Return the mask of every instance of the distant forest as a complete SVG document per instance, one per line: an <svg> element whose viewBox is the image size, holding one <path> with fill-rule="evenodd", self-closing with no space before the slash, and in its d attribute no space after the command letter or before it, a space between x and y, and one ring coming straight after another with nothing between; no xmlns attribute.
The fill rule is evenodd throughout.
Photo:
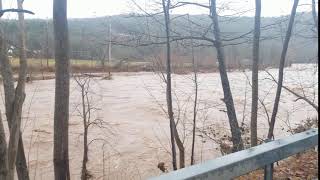
<svg viewBox="0 0 320 180"><path fill-rule="evenodd" d="M108 55L109 29L111 23L112 59L117 60L140 61L151 61L155 53L161 57L164 52L163 46L161 43L164 39L164 35L163 16L159 15L151 17L145 17L138 14L132 14L128 15L118 15L106 17L75 19L69 19L69 34L71 50L70 55L72 59L101 60L106 59ZM225 52L228 64L249 62L252 55L252 29L254 22L254 17L220 17L222 36L226 47ZM311 13L297 13L295 24L288 54L288 61L292 63L308 63L317 61L318 44L317 35L313 25ZM262 29L260 55L262 64L273 64L279 61L282 44L287 26L288 20L288 16L282 16L280 17L272 17L262 18L261 31ZM34 58L53 58L53 36L52 19L48 20L42 19L26 19L27 48L29 52L28 56ZM190 15L188 22L187 16L177 15L172 15L172 33L174 37L187 36L203 36L212 37L212 32L211 21L207 15ZM204 65L215 63L215 50L207 46L213 46L207 42L195 41L195 55L199 62ZM190 62L190 40L172 42L173 48L173 63ZM18 42L18 20L3 20L4 28L7 38L11 44L11 52L13 57L18 55L14 47Z"/></svg>

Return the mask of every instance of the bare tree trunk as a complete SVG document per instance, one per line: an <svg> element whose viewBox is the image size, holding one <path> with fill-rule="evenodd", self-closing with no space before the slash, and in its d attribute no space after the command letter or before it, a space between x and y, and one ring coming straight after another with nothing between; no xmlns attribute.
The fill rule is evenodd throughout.
<svg viewBox="0 0 320 180"><path fill-rule="evenodd" d="M25 97L25 85L27 70L26 44L25 44L24 21L24 15L22 12L18 13L19 20L20 40L19 54L20 58L20 64L18 82L15 92L13 107L11 114L10 113L11 119L11 125L9 142L8 149L8 161L9 175L8 179L13 180L14 178L15 165L17 157L18 148L19 142L19 140L21 136L20 128L21 124L21 120L22 108ZM18 8L19 9L23 9L22 5L24 1L20 0L17 0Z"/></svg>
<svg viewBox="0 0 320 180"><path fill-rule="evenodd" d="M257 145L257 123L258 103L258 80L259 60L259 43L260 39L261 9L261 0L256 0L255 3L256 3L255 18L254 32L253 47L253 51L252 78L252 96L251 117L251 145L252 147Z"/></svg>
<svg viewBox="0 0 320 180"><path fill-rule="evenodd" d="M13 81L14 82L11 68L10 63L7 56L3 53L6 53L6 47L4 39L3 39L1 35L0 39L1 49L0 62L1 74L3 78L3 83L5 95L5 99L6 115L8 122L9 129L11 129L12 122L11 121L11 115L14 98L14 91L15 93ZM22 135L20 131L18 146L18 153L16 163L16 167L19 180L27 180L29 179L29 175L24 151L24 147L22 139Z"/></svg>
<svg viewBox="0 0 320 180"><path fill-rule="evenodd" d="M13 104L15 94L13 93L15 92L14 87L13 72L12 74L11 66L9 60L7 56L7 48L6 44L3 34L1 34L0 37L0 44L1 48L0 57L0 64L1 74L3 78L3 82L5 98L6 115L8 123L9 129L11 129L11 115ZM24 149L21 132L20 131L20 135L18 149L18 153L16 163L16 167L19 180L28 180L29 178L27 164L25 156Z"/></svg>
<svg viewBox="0 0 320 180"><path fill-rule="evenodd" d="M312 0L312 14L315 26L317 31L318 31L318 21L316 9L315 0Z"/></svg>
<svg viewBox="0 0 320 180"><path fill-rule="evenodd" d="M185 165L185 152L183 143L180 138L177 129L177 127L174 120L172 102L172 98L171 77L171 57L170 36L170 11L169 13L171 3L170 0L167 0L167 4L166 5L165 0L163 0L163 7L165 18L166 33L167 43L167 94L167 99L168 113L170 121L170 130L171 128L173 132L172 134L179 150L179 167L184 169ZM171 143L174 142L171 136Z"/></svg>
<svg viewBox="0 0 320 180"><path fill-rule="evenodd" d="M198 86L197 75L197 71L196 66L194 60L194 54L193 56L193 62L194 76L195 92L194 104L193 109L193 123L192 138L192 142L191 159L191 164L192 166L195 162L194 158L195 146L196 127L197 111L198 94Z"/></svg>
<svg viewBox="0 0 320 180"><path fill-rule="evenodd" d="M84 142L83 146L84 146L83 158L82 165L81 180L87 180L88 178L87 168L88 156L88 142L87 138L88 134L88 130L87 127L85 127L84 132Z"/></svg>
<svg viewBox="0 0 320 180"><path fill-rule="evenodd" d="M171 56L170 37L170 12L171 0L167 0L167 5L166 9L164 6L165 18L166 29L167 41L167 95L169 96L168 99L168 110L170 121L172 121L173 125L173 129L174 133L173 133L177 146L179 150L179 166L180 168L184 168L185 166L185 149L180 137L179 138L179 133L177 129L177 126L174 120L173 113L172 103L172 99L171 76ZM169 110L170 108L170 112Z"/></svg>
<svg viewBox="0 0 320 180"><path fill-rule="evenodd" d="M0 38L1 52L1 57L0 63L1 73L3 81L4 91L5 99L6 115L9 127L10 129L11 125L11 117L12 107L14 99L14 81L13 74L9 60L7 54L7 46L3 35L2 33Z"/></svg>
<svg viewBox="0 0 320 180"><path fill-rule="evenodd" d="M194 51L193 39L191 39L191 47L192 61L194 77L195 95L193 109L193 121L192 138L192 144L191 155L191 159L190 163L192 166L195 162L194 158L195 146L195 142L196 126L197 110L198 94L198 90L197 65L195 60ZM191 28L191 26L189 14L188 15L189 29L190 27ZM190 34L192 38L193 35L192 30L190 29Z"/></svg>
<svg viewBox="0 0 320 180"><path fill-rule="evenodd" d="M298 4L299 0L294 0L294 2L291 13L288 28L286 34L285 40L284 42L280 60L279 71L278 78L278 82L275 100L274 101L274 105L272 114L271 119L270 125L268 133L268 139L270 139L273 137L273 133L278 109L281 93L282 88L283 86L284 68L285 64L285 60L289 43L291 36L292 31L295 17L296 11Z"/></svg>
<svg viewBox="0 0 320 180"><path fill-rule="evenodd" d="M67 20L67 0L54 0L53 7L53 19L54 31L55 53L55 64L56 70L55 77L56 75L55 88L55 98L54 121L54 171L56 180L63 180L70 179L69 165L68 136L69 107L70 70L69 51L68 23Z"/></svg>
<svg viewBox="0 0 320 180"><path fill-rule="evenodd" d="M24 13L19 13L18 16L19 16L20 40L21 47L20 50L20 70L19 77L20 81L18 81L18 86L20 82L22 87L23 86L21 90L19 90L22 95L25 96L25 85L27 70L27 62L26 47L25 26L24 17ZM22 134L20 130L20 124L19 126L19 135L18 150L16 160L16 167L18 178L20 180L29 180L29 174L24 149L22 137ZM23 9L23 1L25 0L17 0L18 8L19 9ZM23 104L19 105L21 106L19 111L22 111L22 106ZM21 122L21 113L18 118L19 118ZM16 91L18 91L18 87L17 85Z"/></svg>
<svg viewBox="0 0 320 180"><path fill-rule="evenodd" d="M163 9L165 17L166 32L166 36L167 42L166 41L167 51L167 56L166 71L167 77L166 86L167 84L166 93L167 105L168 113L170 124L170 136L171 144L172 156L172 160L173 170L177 170L176 156L175 139L175 124L174 120L172 104L171 79L171 57L170 38L170 21L169 12L170 0L168 0L167 5L165 0L162 0Z"/></svg>
<svg viewBox="0 0 320 180"><path fill-rule="evenodd" d="M0 163L0 179L2 180L6 180L8 177L8 165L7 146L5 134L3 123L1 112L0 113ZM1 0L0 1L0 11L1 9Z"/></svg>
<svg viewBox="0 0 320 180"><path fill-rule="evenodd" d="M179 168L184 168L185 166L185 149L183 143L180 138L179 135L179 133L178 133L176 124L175 123L173 128L174 132L174 135L177 146L179 150Z"/></svg>
<svg viewBox="0 0 320 180"><path fill-rule="evenodd" d="M0 179L7 180L8 178L8 162L7 145L6 140L3 123L1 113L0 114L0 161ZM7 55L7 49L5 40L2 38L4 37L3 34L2 27L0 30L0 60L1 74L3 78L3 83L4 85L8 83L10 84L8 79L4 75L8 72L3 70L7 70L5 61L7 61L9 62ZM6 94L6 88L4 88L5 92L5 99L6 105L7 105L8 100L8 96ZM2 10L2 0L0 0L0 10ZM6 111L8 107L9 106L7 106L6 107ZM12 88L13 90L13 85Z"/></svg>
<svg viewBox="0 0 320 180"><path fill-rule="evenodd" d="M25 155L23 142L22 138L22 134L20 131L18 146L18 151L16 163L16 167L18 178L20 180L29 180L29 171L27 165L27 161Z"/></svg>
<svg viewBox="0 0 320 180"><path fill-rule="evenodd" d="M210 15L212 19L214 27L215 47L217 51L217 56L219 64L219 68L221 80L222 85L224 94L224 101L226 105L229 122L231 130L233 146L233 152L241 150L244 148L243 143L241 136L241 132L238 123L233 99L232 94L230 87L225 64L225 57L222 44L220 35L220 31L218 19L218 16L216 12L216 0L210 0L211 3L210 8Z"/></svg>

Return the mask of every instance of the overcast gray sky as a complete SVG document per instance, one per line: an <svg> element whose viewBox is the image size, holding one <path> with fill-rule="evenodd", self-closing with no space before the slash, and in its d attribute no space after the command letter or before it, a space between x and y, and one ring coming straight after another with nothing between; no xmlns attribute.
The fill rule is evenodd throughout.
<svg viewBox="0 0 320 180"><path fill-rule="evenodd" d="M71 18L93 17L119 14L137 12L141 12L132 2L132 0L68 0L68 17ZM217 0L218 6L231 10L225 10L219 14L222 15L230 15L242 11L249 11L242 15L249 16L254 16L254 4L255 0ZM262 16L267 17L285 15L289 14L294 0L262 0ZM24 8L32 11L36 13L36 15L27 15L26 18L52 18L52 8L53 0L25 0L24 4ZM202 8L189 6L177 9L171 13L182 14L188 13L193 14L208 14L207 10ZM134 0L143 8L149 8L156 7L153 2L161 2L161 0ZM300 0L298 10L299 12L311 10L310 4L312 0ZM4 8L12 8L16 7L16 0L4 0ZM185 1L189 1L207 4L209 0L183 0ZM7 14L4 18L16 18L17 15L13 14ZM171 0L174 2L178 0Z"/></svg>

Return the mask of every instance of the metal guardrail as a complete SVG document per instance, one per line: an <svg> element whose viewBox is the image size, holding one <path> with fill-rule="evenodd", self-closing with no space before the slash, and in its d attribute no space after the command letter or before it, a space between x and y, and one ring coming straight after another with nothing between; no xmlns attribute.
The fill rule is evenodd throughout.
<svg viewBox="0 0 320 180"><path fill-rule="evenodd" d="M265 180L271 180L273 171L273 163L314 147L318 145L318 129L312 129L310 130L287 137L262 144L258 146L234 153L211 160L204 163L191 166L181 169L156 177L150 178L150 180L177 180L184 179L193 180L197 179L206 180L226 180L246 174L250 172L261 168L265 168Z"/></svg>

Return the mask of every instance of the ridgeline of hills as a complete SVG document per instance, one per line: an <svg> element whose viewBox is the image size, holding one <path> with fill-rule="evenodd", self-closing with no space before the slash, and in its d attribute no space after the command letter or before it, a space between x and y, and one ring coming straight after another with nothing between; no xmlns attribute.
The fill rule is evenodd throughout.
<svg viewBox="0 0 320 180"><path fill-rule="evenodd" d="M99 60L104 59L108 56L109 24L111 24L112 54L112 59L121 60L125 59L130 61L149 61L156 56L160 57L164 55L163 46L159 42L163 41L164 33L163 16L145 17L137 15L116 15L116 16L92 18L74 19L69 19L69 29L71 50L70 55L72 59L88 59ZM253 30L254 17L220 17L220 24L225 46L225 53L227 57L228 63L240 63L251 58L252 50L252 33L248 33ZM297 13L294 28L287 59L291 62L307 63L317 61L318 43L317 36L312 18L311 13ZM262 18L261 49L261 60L263 64L277 63L279 59L288 21L288 16L283 16L279 17L274 17ZM32 52L29 56L37 56L38 58L53 57L53 35L52 20L38 19L26 19L27 43L27 48ZM190 15L190 21L184 16L172 15L172 36L176 37L193 36L199 37L206 33L207 37L212 38L211 21L207 15ZM214 48L210 47L210 43L203 41L194 41L196 58L199 59L199 63L206 64L214 63L216 58ZM190 40L183 40L185 41L173 42L173 58L175 62L180 62L190 61ZM18 32L16 20L3 20L0 25L4 27L6 36L13 48L12 55L15 56L15 52L14 45L18 44ZM138 44L147 44L153 42L158 42L158 45L144 46L135 46ZM243 38L235 38L239 36Z"/></svg>

